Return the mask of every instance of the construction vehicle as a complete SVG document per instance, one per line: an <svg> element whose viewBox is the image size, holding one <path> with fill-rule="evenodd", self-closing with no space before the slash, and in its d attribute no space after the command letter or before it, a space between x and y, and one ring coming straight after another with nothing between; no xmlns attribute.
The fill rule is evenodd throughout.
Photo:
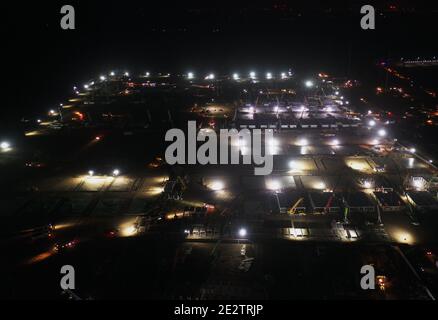
<svg viewBox="0 0 438 320"><path fill-rule="evenodd" d="M300 197L292 207L288 209L288 214L292 215L296 213L298 206L304 201L304 197Z"/></svg>

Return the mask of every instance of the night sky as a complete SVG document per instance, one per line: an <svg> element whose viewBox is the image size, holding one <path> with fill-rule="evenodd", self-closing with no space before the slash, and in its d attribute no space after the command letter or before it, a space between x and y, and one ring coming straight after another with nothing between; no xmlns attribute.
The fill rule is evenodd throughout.
<svg viewBox="0 0 438 320"><path fill-rule="evenodd" d="M245 72L250 69L280 69L291 66L299 72L308 73L320 70L354 76L369 71L369 65L378 59L425 56L430 57L438 52L435 36L437 32L438 5L430 1L375 1L378 14L375 31L360 30L360 6L374 1L251 1L223 3L218 1L189 2L159 1L126 1L83 1L23 3L7 4L2 20L3 66L6 83L4 89L3 124L33 113L41 113L56 105L71 93L73 85L79 85L100 73L115 69L137 72L186 72L193 69L197 72ZM76 31L63 31L59 26L61 5L69 3L76 8Z"/></svg>

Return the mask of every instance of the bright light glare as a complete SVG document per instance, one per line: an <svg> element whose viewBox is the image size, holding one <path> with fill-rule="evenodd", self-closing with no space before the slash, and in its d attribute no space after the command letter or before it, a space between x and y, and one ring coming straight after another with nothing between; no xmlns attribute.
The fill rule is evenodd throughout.
<svg viewBox="0 0 438 320"><path fill-rule="evenodd" d="M304 138L303 138L299 140L298 143L299 146L307 146L308 144L308 140Z"/></svg>
<svg viewBox="0 0 438 320"><path fill-rule="evenodd" d="M305 82L305 86L308 88L313 87L314 83L312 82L314 81L308 80Z"/></svg>
<svg viewBox="0 0 438 320"><path fill-rule="evenodd" d="M6 150L10 148L10 143L6 142L2 142L0 145L0 148L4 150Z"/></svg>
<svg viewBox="0 0 438 320"><path fill-rule="evenodd" d="M115 76L115 72L113 70L110 74L110 76Z"/></svg>
<svg viewBox="0 0 438 320"><path fill-rule="evenodd" d="M193 79L194 77L194 73L193 72L189 72L187 75L188 80L189 79Z"/></svg>
<svg viewBox="0 0 438 320"><path fill-rule="evenodd" d="M302 166L298 163L295 161L290 161L289 163L289 167L290 169L295 171L297 170L301 170L301 168Z"/></svg>
<svg viewBox="0 0 438 320"><path fill-rule="evenodd" d="M120 171L117 169L116 168L113 172L113 175L116 176L120 175Z"/></svg>
<svg viewBox="0 0 438 320"><path fill-rule="evenodd" d="M267 189L274 191L279 191L281 188L282 187L280 181L276 180L268 180L267 183Z"/></svg>
<svg viewBox="0 0 438 320"><path fill-rule="evenodd" d="M213 73L210 74L205 77L206 80L214 80L215 76Z"/></svg>
<svg viewBox="0 0 438 320"><path fill-rule="evenodd" d="M374 127L376 124L375 120L370 120L368 123L368 124L370 127Z"/></svg>
<svg viewBox="0 0 438 320"><path fill-rule="evenodd" d="M384 129L380 129L378 132L378 134L381 138L382 137L386 136L386 131Z"/></svg>
<svg viewBox="0 0 438 320"><path fill-rule="evenodd" d="M316 188L314 189L319 189L321 190L326 189L326 186L324 182L318 182L320 183L316 183L314 187Z"/></svg>
<svg viewBox="0 0 438 320"><path fill-rule="evenodd" d="M215 181L210 184L210 189L214 191L220 191L224 189L224 183L221 181Z"/></svg>
<svg viewBox="0 0 438 320"><path fill-rule="evenodd" d="M370 181L366 181L364 182L364 186L366 189L370 189L372 187L372 183Z"/></svg>
<svg viewBox="0 0 438 320"><path fill-rule="evenodd" d="M245 228L241 228L238 233L240 237L246 237L247 235L247 230Z"/></svg>
<svg viewBox="0 0 438 320"><path fill-rule="evenodd" d="M255 79L256 75L256 74L253 70L251 73L250 71L250 75L249 73L251 79Z"/></svg>
<svg viewBox="0 0 438 320"><path fill-rule="evenodd" d="M100 75L100 80L103 81L107 80L106 79L106 77L102 75L101 77Z"/></svg>
<svg viewBox="0 0 438 320"><path fill-rule="evenodd" d="M93 177L95 172L93 170L89 170L88 173L88 174L91 178L92 175Z"/></svg>
<svg viewBox="0 0 438 320"><path fill-rule="evenodd" d="M272 138L267 141L269 146L277 146L279 145L279 141L275 138Z"/></svg>
<svg viewBox="0 0 438 320"><path fill-rule="evenodd" d="M398 242L401 243L410 244L414 244L415 242L415 240L412 235L405 231L401 230L397 230L390 232L392 233L392 237Z"/></svg>
<svg viewBox="0 0 438 320"><path fill-rule="evenodd" d="M414 182L412 183L415 188L419 190L422 190L424 186L424 184L420 179L416 179L412 181Z"/></svg>
<svg viewBox="0 0 438 320"><path fill-rule="evenodd" d="M271 78L272 80L272 73L268 72L266 75L266 79L270 80Z"/></svg>
<svg viewBox="0 0 438 320"><path fill-rule="evenodd" d="M416 149L415 148L411 148L408 150L412 153L415 153L416 151Z"/></svg>
<svg viewBox="0 0 438 320"><path fill-rule="evenodd" d="M334 139L331 143L332 146L338 146L340 143L338 139Z"/></svg>
<svg viewBox="0 0 438 320"><path fill-rule="evenodd" d="M239 74L235 73L234 73L232 77L233 77L234 80L239 80Z"/></svg>
<svg viewBox="0 0 438 320"><path fill-rule="evenodd" d="M123 227L121 230L120 235L124 237L134 236L138 231L135 225L130 225Z"/></svg>
<svg viewBox="0 0 438 320"><path fill-rule="evenodd" d="M282 72L281 75L281 79L286 79L287 77L287 76L285 72Z"/></svg>

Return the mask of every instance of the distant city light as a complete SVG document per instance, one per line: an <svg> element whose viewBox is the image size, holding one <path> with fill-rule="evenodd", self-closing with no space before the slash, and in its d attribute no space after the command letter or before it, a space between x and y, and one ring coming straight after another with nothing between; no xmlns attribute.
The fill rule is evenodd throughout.
<svg viewBox="0 0 438 320"><path fill-rule="evenodd" d="M241 238L246 237L247 235L247 230L245 228L241 228L238 233Z"/></svg>
<svg viewBox="0 0 438 320"><path fill-rule="evenodd" d="M413 187L414 187L418 190L423 190L424 188L424 182L420 179L414 179L412 183Z"/></svg>
<svg viewBox="0 0 438 320"><path fill-rule="evenodd" d="M284 72L282 72L281 75L281 79L286 79L287 78L287 74Z"/></svg>
<svg viewBox="0 0 438 320"><path fill-rule="evenodd" d="M110 76L115 76L115 72L113 70L110 74Z"/></svg>
<svg viewBox="0 0 438 320"><path fill-rule="evenodd" d="M6 142L2 142L0 145L0 149L1 147L2 151L6 151L6 150L10 149L10 143Z"/></svg>
<svg viewBox="0 0 438 320"><path fill-rule="evenodd" d="M339 95L339 91L337 91L336 90L335 95Z"/></svg>
<svg viewBox="0 0 438 320"><path fill-rule="evenodd" d="M129 72L125 72L124 75L124 76L129 77Z"/></svg>
<svg viewBox="0 0 438 320"><path fill-rule="evenodd" d="M125 237L134 236L138 231L137 227L134 225L130 225L121 229L121 235Z"/></svg>
<svg viewBox="0 0 438 320"><path fill-rule="evenodd" d="M239 80L239 74L238 73L234 73L232 77L233 77L234 80Z"/></svg>
<svg viewBox="0 0 438 320"><path fill-rule="evenodd" d="M302 169L302 165L300 165L297 161L293 161L293 160L289 162L289 168L294 171L300 170Z"/></svg>
<svg viewBox="0 0 438 320"><path fill-rule="evenodd" d="M106 77L102 75L101 74L100 79L101 81L105 81L106 79Z"/></svg>
<svg viewBox="0 0 438 320"><path fill-rule="evenodd" d="M271 78L272 80L272 73L268 72L266 75L266 79L270 80Z"/></svg>
<svg viewBox="0 0 438 320"><path fill-rule="evenodd" d="M207 80L213 80L215 77L216 76L212 73L208 75L204 78Z"/></svg>
<svg viewBox="0 0 438 320"><path fill-rule="evenodd" d="M281 190L282 186L279 180L270 179L272 180L268 180L266 184L267 189L270 190L277 192L279 192Z"/></svg>
<svg viewBox="0 0 438 320"><path fill-rule="evenodd" d="M374 127L376 125L376 121L374 120L370 120L368 123L368 124L370 127Z"/></svg>
<svg viewBox="0 0 438 320"><path fill-rule="evenodd" d="M87 85L86 83L84 86L85 89L88 89L89 87L88 83Z"/></svg>
<svg viewBox="0 0 438 320"><path fill-rule="evenodd" d="M384 129L380 129L379 131L378 129L378 134L381 138L382 137L386 136L387 133L386 132Z"/></svg>
<svg viewBox="0 0 438 320"><path fill-rule="evenodd" d="M91 178L92 175L93 177L95 172L93 170L89 170L88 173L88 174Z"/></svg>
<svg viewBox="0 0 438 320"><path fill-rule="evenodd" d="M279 146L279 142L278 139L274 138L270 139L267 142L268 146Z"/></svg>
<svg viewBox="0 0 438 320"><path fill-rule="evenodd" d="M307 146L309 142L308 141L307 139L303 138L299 140L298 143L299 146Z"/></svg>
<svg viewBox="0 0 438 320"><path fill-rule="evenodd" d="M372 114L372 111L370 110L368 110L368 114Z"/></svg>
<svg viewBox="0 0 438 320"><path fill-rule="evenodd" d="M221 181L213 181L209 186L210 189L214 191L220 191L224 189L224 183Z"/></svg>
<svg viewBox="0 0 438 320"><path fill-rule="evenodd" d="M189 72L187 75L187 77L189 80L194 79L194 73L193 72Z"/></svg>
<svg viewBox="0 0 438 320"><path fill-rule="evenodd" d="M249 75L251 79L255 79L256 77L256 73L253 71L252 70L249 74Z"/></svg>
<svg viewBox="0 0 438 320"><path fill-rule="evenodd" d="M113 176L119 176L120 175L120 171L117 169L116 168L113 172Z"/></svg>
<svg viewBox="0 0 438 320"><path fill-rule="evenodd" d="M338 139L334 139L333 141L332 139L331 145L334 146L338 146L340 143Z"/></svg>
<svg viewBox="0 0 438 320"><path fill-rule="evenodd" d="M314 187L315 189L319 189L321 190L326 189L326 186L324 182L319 182L315 184Z"/></svg>
<svg viewBox="0 0 438 320"><path fill-rule="evenodd" d="M415 148L411 148L410 147L409 152L414 153L416 152L416 149Z"/></svg>
<svg viewBox="0 0 438 320"><path fill-rule="evenodd" d="M314 86L314 85L313 81L309 80L308 79L305 83L305 86L308 88L310 88Z"/></svg>
<svg viewBox="0 0 438 320"><path fill-rule="evenodd" d="M150 76L150 72L146 72L145 75L145 77L149 77Z"/></svg>

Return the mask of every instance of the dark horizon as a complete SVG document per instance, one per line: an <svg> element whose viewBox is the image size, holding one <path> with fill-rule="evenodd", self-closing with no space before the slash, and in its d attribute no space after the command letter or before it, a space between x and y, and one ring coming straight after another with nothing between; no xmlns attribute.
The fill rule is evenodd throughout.
<svg viewBox="0 0 438 320"><path fill-rule="evenodd" d="M49 108L70 94L71 87L109 70L117 69L135 72L186 72L193 69L199 73L216 72L229 73L235 70L242 72L251 69L272 70L292 67L298 72L314 73L319 71L334 72L353 77L361 75L380 59L407 57L429 57L436 54L436 44L431 37L438 11L424 2L395 1L398 10L389 10L391 1L380 2L376 8L378 32L361 30L359 26L360 15L359 10L361 1L343 1L328 4L324 1L269 1L245 2L237 4L206 5L200 2L193 2L186 6L163 3L157 7L135 1L95 3L74 1L77 17L77 31L64 31L59 28L59 4L32 4L23 12L16 4L8 7L6 18L3 22L8 31L3 38L4 48L4 72L8 74L6 107L3 115L9 119L40 112Z"/></svg>

